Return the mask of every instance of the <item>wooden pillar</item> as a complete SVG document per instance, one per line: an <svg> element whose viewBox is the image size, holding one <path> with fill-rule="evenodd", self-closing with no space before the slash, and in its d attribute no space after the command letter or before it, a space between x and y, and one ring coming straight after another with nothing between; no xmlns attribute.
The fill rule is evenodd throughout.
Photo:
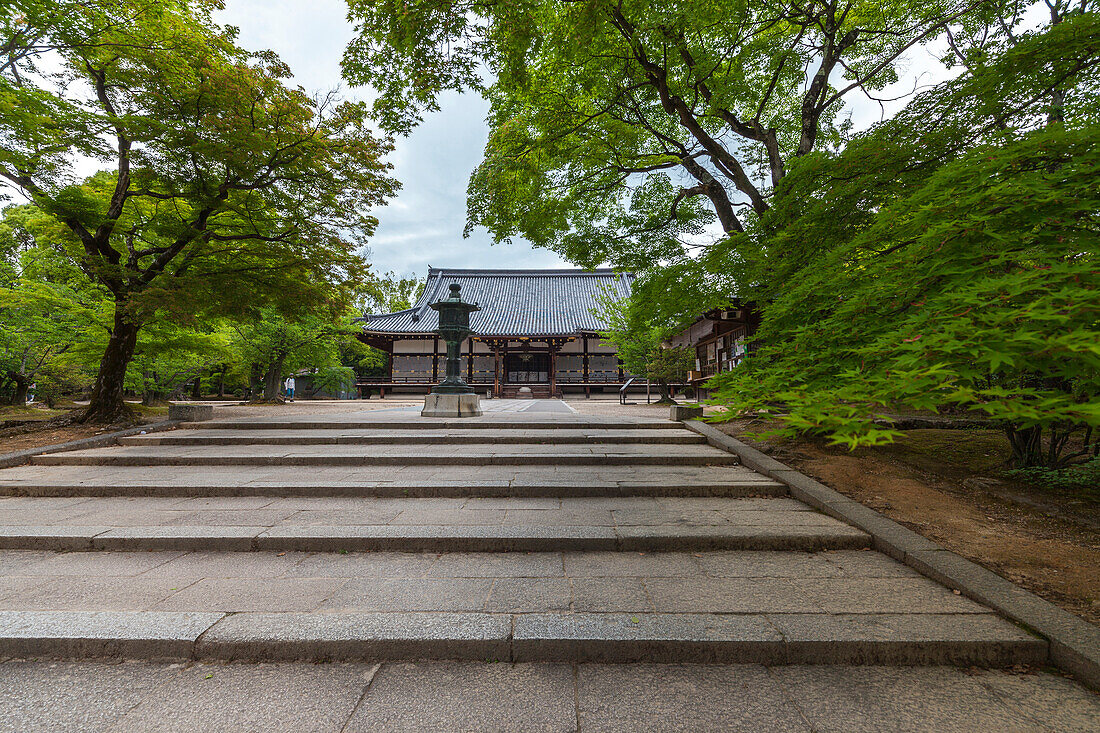
<svg viewBox="0 0 1100 733"><path fill-rule="evenodd" d="M498 399L501 395L501 348L499 342L494 342L493 346L494 360L494 380L493 395Z"/></svg>
<svg viewBox="0 0 1100 733"><path fill-rule="evenodd" d="M556 358L557 348L558 348L554 342L548 342L549 350L549 371L550 395L552 399L556 393Z"/></svg>
<svg viewBox="0 0 1100 733"><path fill-rule="evenodd" d="M472 384L473 380L473 345L474 343L472 338L467 339L467 376L466 380L468 384Z"/></svg>
<svg viewBox="0 0 1100 733"><path fill-rule="evenodd" d="M582 340L582 380L585 385L585 395L586 399L590 398L589 371L589 357L588 338L584 337Z"/></svg>
<svg viewBox="0 0 1100 733"><path fill-rule="evenodd" d="M438 373L439 347L439 341L437 336L433 340L432 373L432 379L433 383L439 382Z"/></svg>

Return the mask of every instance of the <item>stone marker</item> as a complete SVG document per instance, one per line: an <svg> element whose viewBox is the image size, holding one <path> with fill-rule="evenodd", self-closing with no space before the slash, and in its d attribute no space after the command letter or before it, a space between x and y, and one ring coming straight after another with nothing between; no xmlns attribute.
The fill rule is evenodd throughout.
<svg viewBox="0 0 1100 733"><path fill-rule="evenodd" d="M199 405L187 404L170 404L168 416L170 420L180 420L188 422L193 422L209 420L213 418L213 405L203 404Z"/></svg>
<svg viewBox="0 0 1100 733"><path fill-rule="evenodd" d="M679 405L672 405L670 412L670 419L674 421L683 421L701 418L703 414L703 409L701 406Z"/></svg>

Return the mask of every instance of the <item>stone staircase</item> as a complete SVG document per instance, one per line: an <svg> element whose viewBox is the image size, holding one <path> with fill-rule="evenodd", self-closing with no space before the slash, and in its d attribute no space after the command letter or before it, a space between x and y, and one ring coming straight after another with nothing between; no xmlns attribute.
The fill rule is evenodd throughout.
<svg viewBox="0 0 1100 733"><path fill-rule="evenodd" d="M39 456L29 465L0 472L0 656L125 657L190 659L331 660L455 659L541 661L1007 665L1045 661L1047 643L870 548L870 536L789 498L785 486L738 465L737 460L676 423L659 420L497 412L466 420L424 420L413 412L381 411L334 417L214 420L173 431L125 438L120 446Z"/></svg>

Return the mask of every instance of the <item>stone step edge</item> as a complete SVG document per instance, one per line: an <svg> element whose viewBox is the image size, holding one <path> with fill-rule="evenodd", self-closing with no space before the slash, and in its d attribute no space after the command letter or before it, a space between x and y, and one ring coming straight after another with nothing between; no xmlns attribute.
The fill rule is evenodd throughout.
<svg viewBox="0 0 1100 733"><path fill-rule="evenodd" d="M231 486L211 484L168 485L148 484L143 485L27 484L0 485L0 496L59 497L232 497L255 496L290 497L435 498L564 498L587 497L713 497L721 498L784 497L789 495L786 485L779 482L765 481L735 481L719 484L619 484L615 485L555 484L516 484L502 483L414 485L307 485Z"/></svg>
<svg viewBox="0 0 1100 733"><path fill-rule="evenodd" d="M626 436L609 436L587 435L559 437L551 433L535 436L513 435L485 437L476 434L438 435L426 435L415 433L407 435L321 436L267 436L262 433L255 435L223 436L183 435L171 436L131 436L118 439L118 444L130 446L225 446L248 445L458 445L481 444L505 445L698 445L707 443L704 437L684 431L664 435Z"/></svg>
<svg viewBox="0 0 1100 733"><path fill-rule="evenodd" d="M629 429L663 431L683 431L683 423L666 420L648 420L643 422L586 420L582 421L556 420L537 421L480 419L444 420L416 417L410 415L410 420L370 420L322 422L288 420L272 421L218 421L184 422L177 424L180 429L203 429L252 430L375 429L417 430L424 429L462 429L469 430L492 429L522 429L541 430L572 429L608 429L612 430Z"/></svg>
<svg viewBox="0 0 1100 733"><path fill-rule="evenodd" d="M1042 664L1048 655L1047 642L1008 624L993 614L658 614L654 613L510 614L429 612L340 614L311 613L106 611L0 611L0 658L120 658L170 660L283 661L385 661L407 659L462 659L511 662L706 663L1005 666Z"/></svg>
<svg viewBox="0 0 1100 733"><path fill-rule="evenodd" d="M0 550L98 551L160 551L164 550L238 552L288 551L319 552L542 552L577 551L692 551L724 550L805 552L869 548L870 536L847 525L825 528L813 525L730 527L718 532L711 528L674 525L655 527L517 526L479 526L365 525L336 527L310 526L268 527L144 526L123 527L101 526L0 526Z"/></svg>
<svg viewBox="0 0 1100 733"><path fill-rule="evenodd" d="M490 455L467 454L455 456L433 455L429 452L417 454L377 456L363 455L345 455L259 456L251 455L223 456L203 456L119 455L115 454L77 455L62 453L36 456L31 459L32 465L95 466L397 466L449 465L453 466L518 465L591 465L610 466L635 465L724 466L739 465L738 457L728 454L697 456L666 456L642 454L526 454L522 453Z"/></svg>

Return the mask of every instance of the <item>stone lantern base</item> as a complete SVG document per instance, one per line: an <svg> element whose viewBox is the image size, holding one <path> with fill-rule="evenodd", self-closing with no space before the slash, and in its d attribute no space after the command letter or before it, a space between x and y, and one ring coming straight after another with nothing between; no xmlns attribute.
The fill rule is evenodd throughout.
<svg viewBox="0 0 1100 733"><path fill-rule="evenodd" d="M482 415L478 395L474 393L460 394L441 394L431 393L426 396L424 407L420 415L427 417L476 417Z"/></svg>

